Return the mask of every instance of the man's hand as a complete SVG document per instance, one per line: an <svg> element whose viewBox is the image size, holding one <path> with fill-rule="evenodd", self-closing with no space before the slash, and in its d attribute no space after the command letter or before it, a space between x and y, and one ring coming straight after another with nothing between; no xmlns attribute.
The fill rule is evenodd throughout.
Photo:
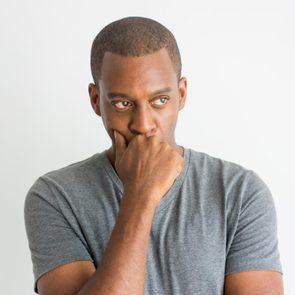
<svg viewBox="0 0 295 295"><path fill-rule="evenodd" d="M128 147L124 136L117 131L114 131L115 143L115 168L124 186L124 191L129 191L136 192L137 197L149 195L157 205L163 196L173 184L175 180L182 170L184 163L184 159L167 143L159 141L156 136L147 137L144 135L137 135L129 142Z"/></svg>
<svg viewBox="0 0 295 295"><path fill-rule="evenodd" d="M169 144L161 142L154 136L148 138L142 135L135 136L127 146L124 136L116 131L115 140L115 168L124 186L124 196L121 203L116 222L102 260L96 269L90 261L68 263L60 266L42 276L38 282L38 287L41 295L59 295L63 294L70 295L74 294L81 295L111 295L115 294L130 295L144 294L148 247L148 243L155 209L162 197L169 189L181 171L184 163L183 159Z"/></svg>

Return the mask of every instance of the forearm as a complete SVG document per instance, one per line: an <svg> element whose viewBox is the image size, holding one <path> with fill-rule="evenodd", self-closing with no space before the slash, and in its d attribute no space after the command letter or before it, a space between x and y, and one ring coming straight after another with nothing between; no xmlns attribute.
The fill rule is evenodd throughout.
<svg viewBox="0 0 295 295"><path fill-rule="evenodd" d="M126 193L123 197L116 223L113 230L102 262L95 273L79 292L78 295L114 295L118 294L123 295L135 295L144 294L144 290L146 269L146 263L148 244L152 222L156 206L151 202L140 199L130 193Z"/></svg>

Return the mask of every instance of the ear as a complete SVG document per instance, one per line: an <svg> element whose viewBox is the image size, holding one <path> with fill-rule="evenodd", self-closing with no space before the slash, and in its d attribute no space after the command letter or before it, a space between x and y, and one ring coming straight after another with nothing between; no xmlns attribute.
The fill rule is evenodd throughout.
<svg viewBox="0 0 295 295"><path fill-rule="evenodd" d="M93 109L98 116L101 116L100 107L100 96L99 87L92 83L90 83L88 87L88 91L90 99L91 104Z"/></svg>
<svg viewBox="0 0 295 295"><path fill-rule="evenodd" d="M179 81L179 110L183 109L185 105L187 93L187 79L184 77L182 77Z"/></svg>

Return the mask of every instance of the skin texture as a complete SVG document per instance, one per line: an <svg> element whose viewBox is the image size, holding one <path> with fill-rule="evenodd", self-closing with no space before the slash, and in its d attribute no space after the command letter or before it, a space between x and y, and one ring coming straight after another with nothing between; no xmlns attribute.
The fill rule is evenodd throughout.
<svg viewBox="0 0 295 295"><path fill-rule="evenodd" d="M124 192L131 192L139 197L143 196L147 196L149 201L153 201L155 206L159 203L162 197L169 189L178 175L179 175L183 167L184 161L182 157L174 150L171 147L168 143L160 142L156 136L147 137L143 135L138 135L131 140L128 146L123 136L115 130L116 154L115 168L124 186Z"/></svg>
<svg viewBox="0 0 295 295"><path fill-rule="evenodd" d="M102 118L106 130L112 140L112 145L108 151L108 156L124 186L124 194L116 222L102 262L96 270L91 261L79 261L60 266L42 276L37 283L41 295L98 295L102 294L107 295L133 295L144 294L144 286L146 271L147 246L152 222L155 210L162 197L171 186L183 167L183 148L176 144L174 134L178 113L185 105L187 82L185 78L178 80L166 50L163 49L153 54L140 57L123 57L107 52L103 60L101 80L95 85L91 83L88 88L92 107L96 114ZM225 295L232 295L279 295L283 294L281 274L276 272L268 271L250 271L228 275L225 279Z"/></svg>
<svg viewBox="0 0 295 295"><path fill-rule="evenodd" d="M225 283L225 294L228 295L280 295L284 294L283 287L282 277L281 273L272 271L251 271L234 273L226 276Z"/></svg>

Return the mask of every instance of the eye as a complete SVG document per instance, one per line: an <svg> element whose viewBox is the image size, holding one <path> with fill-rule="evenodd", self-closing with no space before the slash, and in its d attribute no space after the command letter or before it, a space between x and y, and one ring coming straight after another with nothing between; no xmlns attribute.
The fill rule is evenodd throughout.
<svg viewBox="0 0 295 295"><path fill-rule="evenodd" d="M120 101L118 102L112 102L112 106L113 105L117 108L122 110L127 108L131 106L132 104L130 102L126 101Z"/></svg>
<svg viewBox="0 0 295 295"><path fill-rule="evenodd" d="M170 98L165 97L161 97L153 101L153 105L154 104L158 106L161 106L167 103L169 99Z"/></svg>

